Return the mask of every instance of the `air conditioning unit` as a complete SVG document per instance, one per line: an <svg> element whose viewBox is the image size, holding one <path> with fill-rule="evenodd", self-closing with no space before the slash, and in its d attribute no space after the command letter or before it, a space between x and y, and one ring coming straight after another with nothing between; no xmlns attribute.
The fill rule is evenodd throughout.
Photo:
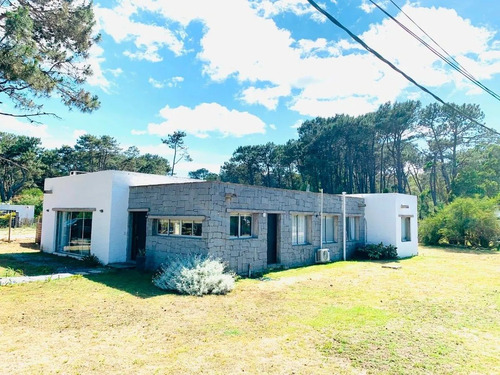
<svg viewBox="0 0 500 375"><path fill-rule="evenodd" d="M316 253L316 263L325 263L330 261L330 254L328 249L318 249Z"/></svg>

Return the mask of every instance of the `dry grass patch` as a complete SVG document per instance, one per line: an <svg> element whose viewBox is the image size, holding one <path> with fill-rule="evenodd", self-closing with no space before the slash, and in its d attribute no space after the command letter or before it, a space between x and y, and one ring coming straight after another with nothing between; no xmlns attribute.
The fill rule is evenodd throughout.
<svg viewBox="0 0 500 375"><path fill-rule="evenodd" d="M174 374L214 374L263 373L272 374L447 373L452 374L499 373L500 323L498 319L500 307L500 254L493 252L475 253L423 248L419 257L401 261L402 270L382 268L380 262L344 262L268 274L272 281L240 280L233 292L225 296L194 297L165 294L151 285L151 275L125 271L39 283L2 287L0 291L0 361L4 373L81 374L103 373Z"/></svg>

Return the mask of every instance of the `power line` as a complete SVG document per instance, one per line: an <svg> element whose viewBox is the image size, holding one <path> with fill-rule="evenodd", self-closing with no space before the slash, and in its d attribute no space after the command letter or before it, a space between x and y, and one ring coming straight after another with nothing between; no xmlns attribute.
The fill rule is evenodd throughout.
<svg viewBox="0 0 500 375"><path fill-rule="evenodd" d="M307 0L310 4L330 21L343 30L366 50L374 55L380 60L391 67L394 70L400 74L406 79L422 90L430 95L436 100L445 106L450 108L479 126L495 134L500 135L500 132L488 127L452 105L446 102L438 96L417 82L407 74L385 58L379 53L373 49L330 14L317 5L313 0Z"/></svg>
<svg viewBox="0 0 500 375"><path fill-rule="evenodd" d="M478 80L469 72L428 34L392 0L389 1L396 7L433 42L449 57L445 56L403 24L379 5L372 0L368 0L388 17L409 34L416 39L428 49L445 62L473 83L495 98L500 101L500 95L493 91Z"/></svg>

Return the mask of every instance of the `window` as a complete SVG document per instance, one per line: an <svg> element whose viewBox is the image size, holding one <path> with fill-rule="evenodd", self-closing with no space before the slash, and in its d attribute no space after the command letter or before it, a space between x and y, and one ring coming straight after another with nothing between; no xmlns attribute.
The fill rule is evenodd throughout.
<svg viewBox="0 0 500 375"><path fill-rule="evenodd" d="M305 215L292 215L292 245L298 245L307 243L307 219Z"/></svg>
<svg viewBox="0 0 500 375"><path fill-rule="evenodd" d="M323 220L323 242L326 243L337 242L338 216L324 216L322 220Z"/></svg>
<svg viewBox="0 0 500 375"><path fill-rule="evenodd" d="M403 242L407 242L411 241L411 217L407 216L405 217L401 217L401 241Z"/></svg>
<svg viewBox="0 0 500 375"><path fill-rule="evenodd" d="M57 228L56 251L61 252L84 256L90 254L92 225L92 212L79 212L57 211Z"/></svg>
<svg viewBox="0 0 500 375"><path fill-rule="evenodd" d="M246 237L252 237L252 215L235 214L230 216L230 236L235 238Z"/></svg>
<svg viewBox="0 0 500 375"><path fill-rule="evenodd" d="M180 236L188 236L201 237L202 233L202 220L191 220L169 219L158 219L157 222L157 235Z"/></svg>
<svg viewBox="0 0 500 375"><path fill-rule="evenodd" d="M351 216L347 216L346 219L346 233L347 241L357 241L360 239L359 228L360 217Z"/></svg>

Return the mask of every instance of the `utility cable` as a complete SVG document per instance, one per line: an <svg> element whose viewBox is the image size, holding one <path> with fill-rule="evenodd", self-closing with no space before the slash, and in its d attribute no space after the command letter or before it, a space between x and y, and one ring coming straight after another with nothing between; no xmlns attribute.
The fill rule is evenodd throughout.
<svg viewBox="0 0 500 375"><path fill-rule="evenodd" d="M431 96L437 101L468 119L477 125L495 134L500 135L500 132L488 127L452 105L446 102L438 96L417 82L407 74L385 58L379 53L373 49L330 14L319 6L314 0L307 0L312 6L322 14L331 22L343 30L353 39L361 45L366 50L374 55L380 60L391 67L394 70L400 74L410 82Z"/></svg>
<svg viewBox="0 0 500 375"><path fill-rule="evenodd" d="M496 99L500 101L500 95L487 87L478 80L469 72L441 46L431 37L412 19L405 13L391 0L390 1L413 23L443 51L448 57L445 56L403 24L379 5L372 0L368 0L376 7L399 26L416 39L428 49L445 62L473 83L492 96Z"/></svg>

